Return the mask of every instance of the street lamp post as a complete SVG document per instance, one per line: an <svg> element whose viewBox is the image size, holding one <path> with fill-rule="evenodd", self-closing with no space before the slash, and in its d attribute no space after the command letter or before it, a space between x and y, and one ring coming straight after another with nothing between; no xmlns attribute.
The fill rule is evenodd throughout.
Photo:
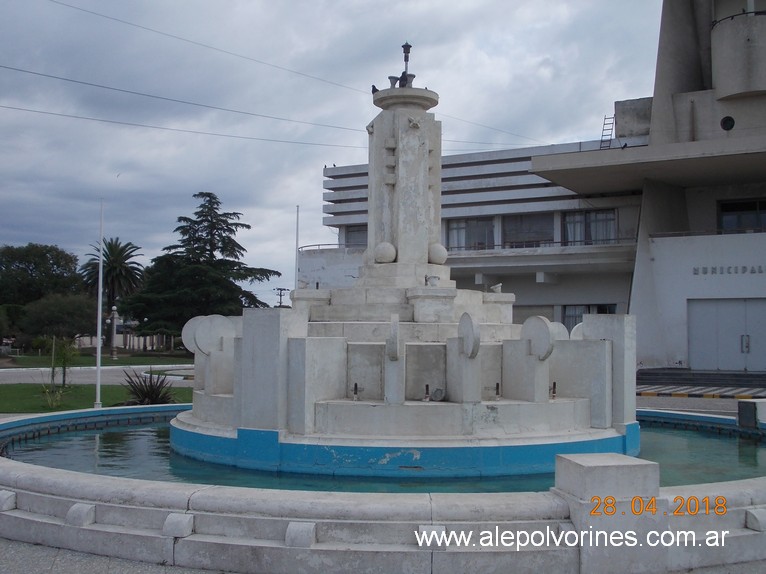
<svg viewBox="0 0 766 574"><path fill-rule="evenodd" d="M111 321L111 341L110 356L112 360L117 360L116 338L117 314L117 307L113 305L110 317Z"/></svg>

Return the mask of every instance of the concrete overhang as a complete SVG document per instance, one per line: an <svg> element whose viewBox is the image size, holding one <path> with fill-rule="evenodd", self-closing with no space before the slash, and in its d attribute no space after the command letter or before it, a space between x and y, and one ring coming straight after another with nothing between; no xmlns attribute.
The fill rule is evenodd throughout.
<svg viewBox="0 0 766 574"><path fill-rule="evenodd" d="M653 145L540 156L533 157L531 171L572 191L584 194L638 190L642 189L645 180L658 181L685 188L712 185L766 181L766 136Z"/></svg>
<svg viewBox="0 0 766 574"><path fill-rule="evenodd" d="M500 275L521 275L540 272L563 274L628 273L634 270L636 247L635 242L621 244L500 250L453 252L449 254L447 265L451 268L453 277L469 275L475 272Z"/></svg>

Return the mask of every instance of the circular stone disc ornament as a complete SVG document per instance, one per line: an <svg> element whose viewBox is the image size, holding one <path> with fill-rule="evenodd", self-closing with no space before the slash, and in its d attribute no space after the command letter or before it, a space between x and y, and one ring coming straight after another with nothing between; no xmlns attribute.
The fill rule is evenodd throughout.
<svg viewBox="0 0 766 574"><path fill-rule="evenodd" d="M458 325L458 336L461 340L461 349L463 354L472 359L476 357L479 351L480 345L480 331L478 323L473 319L469 313L465 312L461 315Z"/></svg>
<svg viewBox="0 0 766 574"><path fill-rule="evenodd" d="M549 320L541 316L531 316L523 323L521 331L521 338L529 340L530 344L530 354L537 356L538 360L543 361L549 357L553 350L555 337Z"/></svg>
<svg viewBox="0 0 766 574"><path fill-rule="evenodd" d="M210 315L204 317L197 327L195 335L195 343L202 353L208 355L213 351L221 349L221 337L233 338L236 334L236 330L234 324L227 317L220 315Z"/></svg>
<svg viewBox="0 0 766 574"><path fill-rule="evenodd" d="M196 345L195 337L197 329L204 318L204 316L195 316L186 322L182 330L182 341L187 350L193 353L202 352L200 348Z"/></svg>
<svg viewBox="0 0 766 574"><path fill-rule="evenodd" d="M583 323L579 323L573 327L570 336L570 340L583 340Z"/></svg>

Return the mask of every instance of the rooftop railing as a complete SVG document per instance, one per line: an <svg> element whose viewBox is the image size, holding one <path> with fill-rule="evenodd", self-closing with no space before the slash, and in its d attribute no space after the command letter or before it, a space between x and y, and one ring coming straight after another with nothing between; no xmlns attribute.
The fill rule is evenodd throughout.
<svg viewBox="0 0 766 574"><path fill-rule="evenodd" d="M450 252L477 251L490 251L541 248L562 247L587 246L622 245L636 244L636 236L629 237L625 237L602 239L567 240L563 241L541 240L517 241L510 241L495 245L477 244L462 246L450 246L446 249Z"/></svg>
<svg viewBox="0 0 766 574"><path fill-rule="evenodd" d="M730 21L737 17L746 16L759 16L766 15L766 11L762 10L755 11L743 11L739 13L733 14L711 22L711 29L715 28L719 24L726 21Z"/></svg>
<svg viewBox="0 0 766 574"><path fill-rule="evenodd" d="M356 243L338 244L312 244L299 247L298 250L299 252L319 250L328 249L366 249L367 244Z"/></svg>

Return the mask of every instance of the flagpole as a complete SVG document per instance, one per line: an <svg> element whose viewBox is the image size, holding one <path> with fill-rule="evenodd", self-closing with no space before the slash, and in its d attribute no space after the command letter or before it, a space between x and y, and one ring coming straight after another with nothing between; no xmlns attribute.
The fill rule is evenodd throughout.
<svg viewBox="0 0 766 574"><path fill-rule="evenodd" d="M102 346L102 318L103 295L103 200L102 198L100 209L100 220L98 250L99 255L98 270L97 316L97 325L96 366L96 396L94 408L102 408L101 395L101 368Z"/></svg>
<svg viewBox="0 0 766 574"><path fill-rule="evenodd" d="M294 286L294 290L296 290L298 286L298 281L299 261L298 263L299 249L299 205L296 205L296 220L295 243L295 269Z"/></svg>

